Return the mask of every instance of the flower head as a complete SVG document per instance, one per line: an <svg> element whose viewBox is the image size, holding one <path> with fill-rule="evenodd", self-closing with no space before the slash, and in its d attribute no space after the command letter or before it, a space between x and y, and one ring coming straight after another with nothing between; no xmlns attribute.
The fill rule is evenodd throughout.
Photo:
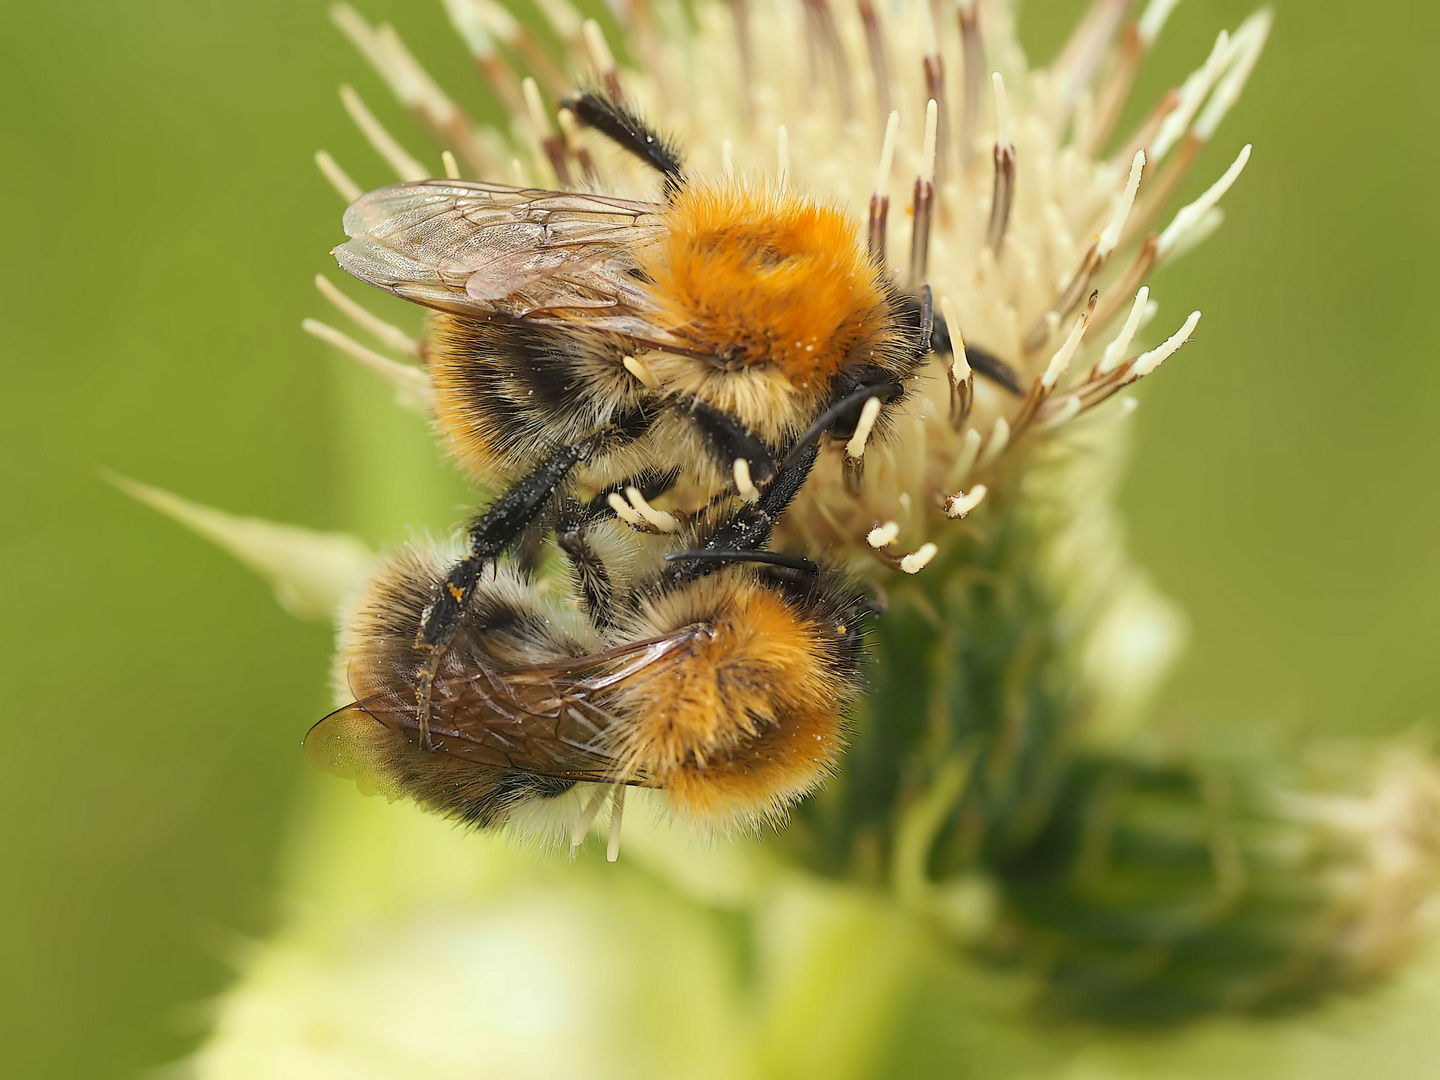
<svg viewBox="0 0 1440 1080"><path fill-rule="evenodd" d="M616 14L628 64L620 66L599 22L582 19L562 0L542 6L565 53L552 59L535 36L488 0L450 0L446 7L496 95L513 108L508 127L475 128L437 87L389 27L371 28L355 10L339 4L334 17L405 103L445 144L448 171L460 161L484 179L653 199L660 181L648 165L580 126L568 108L548 106L581 80L600 85L676 139L692 177L737 177L798 189L847 215L898 286L943 318L934 356L902 408L877 431L877 401L847 444L830 446L784 527L786 542L885 578L884 567L915 573L951 548L961 520L977 509L1024 451L1064 436L1070 424L1156 368L1190 339L1200 315L1191 312L1148 351L1134 344L1157 309L1145 282L1152 271L1207 237L1221 220L1218 203L1250 159L1249 145L1205 194L1172 214L1166 204L1239 95L1267 37L1271 16L1263 10L1216 40L1204 64L1162 98L1135 130L1118 138L1113 131L1139 66L1174 4L1153 0L1137 15L1128 3L1098 0L1049 68L1031 72L1016 41L1007 3L909 4L891 11L826 2L700 4L690 19L671 4L629 4ZM345 103L371 142L405 180L425 172L347 88Z"/></svg>

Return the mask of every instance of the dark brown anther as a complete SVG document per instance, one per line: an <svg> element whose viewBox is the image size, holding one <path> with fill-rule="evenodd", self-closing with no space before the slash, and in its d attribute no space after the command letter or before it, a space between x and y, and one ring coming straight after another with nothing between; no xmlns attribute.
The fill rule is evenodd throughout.
<svg viewBox="0 0 1440 1080"><path fill-rule="evenodd" d="M914 211L910 273L912 288L919 289L926 281L928 270L928 249L934 205L935 185L932 181L922 176L916 179L914 191Z"/></svg>
<svg viewBox="0 0 1440 1080"><path fill-rule="evenodd" d="M1016 165L1016 154L1014 146L1009 144L1003 146L997 142L994 149L995 174L991 209L987 231L986 244L998 259L1001 252L1013 200Z"/></svg>
<svg viewBox="0 0 1440 1080"><path fill-rule="evenodd" d="M868 250L877 263L883 266L886 261L886 237L889 203L888 195L877 194L872 195L869 208L868 231Z"/></svg>

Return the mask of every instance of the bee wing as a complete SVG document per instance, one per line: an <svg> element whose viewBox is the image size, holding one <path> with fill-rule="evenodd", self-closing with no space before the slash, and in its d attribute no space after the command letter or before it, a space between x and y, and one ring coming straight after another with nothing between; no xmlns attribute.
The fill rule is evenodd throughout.
<svg viewBox="0 0 1440 1080"><path fill-rule="evenodd" d="M605 692L710 632L703 626L687 626L662 637L631 643L608 651L507 670L442 670L437 678L429 732L436 751L480 765L571 780L615 781L621 766L614 755L616 717L604 707ZM418 742L418 726L414 697L401 691L374 694L332 714L313 727L304 742L307 753L321 768L344 776L365 778L384 791L396 787L393 778L386 777L372 746L377 729L359 722L363 716ZM622 779L643 782L638 776Z"/></svg>
<svg viewBox="0 0 1440 1080"><path fill-rule="evenodd" d="M349 240L333 251L343 269L361 280L418 303L450 312L558 322L581 320L597 328L644 337L655 336L644 315L651 304L635 275L638 251L666 234L660 205L598 196L450 180L426 180L394 185L364 194L347 209L342 223Z"/></svg>

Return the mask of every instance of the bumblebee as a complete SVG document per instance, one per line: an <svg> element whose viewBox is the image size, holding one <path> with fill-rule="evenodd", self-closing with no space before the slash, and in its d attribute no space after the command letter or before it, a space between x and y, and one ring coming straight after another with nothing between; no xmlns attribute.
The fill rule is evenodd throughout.
<svg viewBox="0 0 1440 1080"><path fill-rule="evenodd" d="M931 305L910 303L895 290L844 211L792 193L736 181L690 183L673 149L624 108L595 93L580 93L566 103L577 118L653 165L664 176L665 203L444 180L400 184L363 195L344 214L348 241L334 250L342 267L359 279L439 311L428 353L437 425L461 463L485 479L512 482L510 490L472 527L467 553L438 584L417 628L416 643L433 657L417 683L417 717L424 740L437 667L485 566L514 549L553 498L580 488L596 491L633 524L654 526L649 500L683 482L700 505L730 489L752 504L776 478L786 455L826 435L839 438L885 432L884 408L900 402L929 349Z"/></svg>
<svg viewBox="0 0 1440 1080"><path fill-rule="evenodd" d="M610 433L577 471L576 482L601 489L658 462L680 463L680 477L704 494L735 485L751 496L773 476L778 458L822 415L831 436L850 438L867 398L898 404L929 348L919 311L895 290L846 211L798 194L740 180L688 181L673 150L630 113L597 94L578 94L567 103L577 117L654 164L665 178L665 203L449 180L397 184L361 196L343 216L348 240L333 251L343 269L359 279L437 311L426 358L434 385L436 424L458 460L478 477L515 481L597 431Z"/></svg>
<svg viewBox="0 0 1440 1080"><path fill-rule="evenodd" d="M611 859L616 855L624 792L630 785L659 789L679 816L725 829L776 821L831 770L844 745L842 712L861 689L863 626L874 606L841 575L802 559L764 551L772 526L810 466L804 459L753 504L664 541L672 550L637 569L600 553L606 546L634 552L636 535L615 536L617 522L572 502L556 525L556 543L571 565L578 618L545 606L528 574L507 557L476 585L431 680L429 724L422 730L414 704L432 655L416 644L432 595L446 577L444 560L412 549L391 557L358 601L342 642L354 702L315 725L304 742L308 755L322 767L478 827L516 824L527 818L564 818L578 843L606 799L612 800Z"/></svg>

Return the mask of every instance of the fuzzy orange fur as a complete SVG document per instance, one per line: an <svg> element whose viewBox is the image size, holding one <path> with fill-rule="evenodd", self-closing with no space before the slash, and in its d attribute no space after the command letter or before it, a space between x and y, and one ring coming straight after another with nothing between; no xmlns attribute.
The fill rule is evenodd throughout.
<svg viewBox="0 0 1440 1080"><path fill-rule="evenodd" d="M674 807L693 820L728 822L773 818L822 780L844 748L841 710L852 689L836 673L832 660L835 629L806 620L774 591L749 578L711 581L704 584L705 601L667 613L666 621L704 621L714 629L710 636L625 681L621 712L628 720L620 742L629 767L666 792Z"/></svg>
<svg viewBox="0 0 1440 1080"><path fill-rule="evenodd" d="M654 280L651 292L662 326L697 347L745 367L770 362L797 388L823 387L859 348L892 334L890 310L880 271L861 243L858 226L845 211L802 196L733 181L713 184L692 183L681 190L667 210L668 236L643 255L645 269Z"/></svg>

